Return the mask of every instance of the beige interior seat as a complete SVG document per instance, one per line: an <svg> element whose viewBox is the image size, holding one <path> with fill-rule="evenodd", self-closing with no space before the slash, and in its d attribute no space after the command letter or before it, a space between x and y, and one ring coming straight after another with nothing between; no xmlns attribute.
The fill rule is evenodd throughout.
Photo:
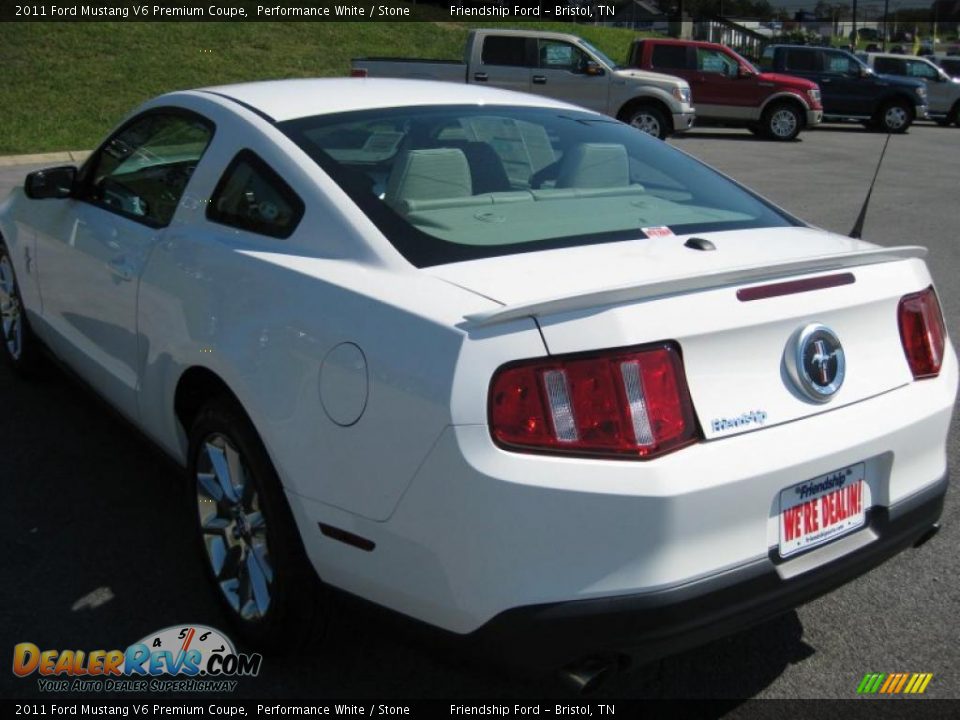
<svg viewBox="0 0 960 720"><path fill-rule="evenodd" d="M464 152L457 148L433 148L412 150L400 155L395 162L387 183L384 200L393 207L401 207L406 200L432 200L472 196L473 192L470 169Z"/></svg>
<svg viewBox="0 0 960 720"><path fill-rule="evenodd" d="M619 144L595 143L583 143L573 147L563 158L556 184L557 188L598 188L625 187L630 184L629 162L626 148Z"/></svg>

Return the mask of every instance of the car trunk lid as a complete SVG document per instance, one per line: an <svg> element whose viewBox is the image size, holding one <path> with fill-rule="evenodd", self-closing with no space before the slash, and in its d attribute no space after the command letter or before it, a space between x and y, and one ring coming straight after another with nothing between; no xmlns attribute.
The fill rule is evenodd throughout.
<svg viewBox="0 0 960 720"><path fill-rule="evenodd" d="M549 353L566 354L670 340L679 343L694 407L706 438L737 434L798 419L868 398L908 383L912 377L902 349L897 320L899 298L930 283L921 248L880 249L867 243L804 228L719 233L702 236L714 244L716 251L691 250L677 237L511 256L430 269L435 275L504 304L504 308L468 318L472 324L489 324L524 315L536 317ZM841 388L825 402L813 399L791 373L790 364L802 330L816 324L831 329L842 345L847 370ZM780 284L811 279L832 286L815 289ZM759 287L760 298L738 291Z"/></svg>

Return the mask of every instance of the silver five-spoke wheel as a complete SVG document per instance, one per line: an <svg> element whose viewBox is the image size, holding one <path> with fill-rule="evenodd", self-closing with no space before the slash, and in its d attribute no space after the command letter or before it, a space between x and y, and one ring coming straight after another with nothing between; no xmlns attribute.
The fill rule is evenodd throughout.
<svg viewBox="0 0 960 720"><path fill-rule="evenodd" d="M780 109L771 116L770 127L772 134L779 138L788 138L793 136L796 132L798 124L796 114L788 109Z"/></svg>
<svg viewBox="0 0 960 720"><path fill-rule="evenodd" d="M646 133L659 138L662 132L660 123L658 118L649 113L641 112L632 117L630 124L634 127Z"/></svg>
<svg viewBox="0 0 960 720"><path fill-rule="evenodd" d="M206 554L216 581L227 602L243 620L255 621L263 618L269 610L274 573L267 545L267 527L253 478L243 458L228 438L221 434L211 434L202 444L196 466L197 500L198 516Z"/></svg>
<svg viewBox="0 0 960 720"><path fill-rule="evenodd" d="M905 108L899 105L891 105L886 110L884 116L884 123L887 129L894 132L902 129L909 123L909 113Z"/></svg>
<svg viewBox="0 0 960 720"><path fill-rule="evenodd" d="M8 256L4 255L0 258L0 318L2 318L2 332L7 351L13 360L19 360L23 347L23 335L21 307L14 279L13 269Z"/></svg>

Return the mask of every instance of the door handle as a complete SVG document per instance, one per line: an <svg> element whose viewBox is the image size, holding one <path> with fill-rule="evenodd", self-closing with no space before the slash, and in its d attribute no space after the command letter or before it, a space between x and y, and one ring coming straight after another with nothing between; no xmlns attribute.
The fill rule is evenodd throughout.
<svg viewBox="0 0 960 720"><path fill-rule="evenodd" d="M547 77L540 75L534 75L532 78L532 84L545 85L547 82Z"/></svg>
<svg viewBox="0 0 960 720"><path fill-rule="evenodd" d="M474 75L474 80L478 82L488 82L488 74L483 72L476 72Z"/></svg>
<svg viewBox="0 0 960 720"><path fill-rule="evenodd" d="M132 280L134 275L133 268L128 264L124 258L115 258L107 262L106 265L109 271L121 281L128 281Z"/></svg>

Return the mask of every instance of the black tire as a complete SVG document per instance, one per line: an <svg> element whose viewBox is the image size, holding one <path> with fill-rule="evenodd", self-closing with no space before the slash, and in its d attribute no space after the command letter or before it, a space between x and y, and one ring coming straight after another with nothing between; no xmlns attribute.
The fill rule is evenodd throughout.
<svg viewBox="0 0 960 720"><path fill-rule="evenodd" d="M786 142L795 140L803 128L804 118L798 107L792 103L776 103L764 110L762 125L765 137L773 140Z"/></svg>
<svg viewBox="0 0 960 720"><path fill-rule="evenodd" d="M208 404L198 414L189 433L190 504L194 522L197 545L205 571L222 606L245 643L264 650L276 652L295 650L318 640L326 626L331 604L329 598L307 557L299 533L275 470L261 441L250 421L236 402L230 398L221 398ZM228 480L233 487L242 486L238 502L230 502L222 482L217 481L211 454L220 449L217 445L224 447L223 458L233 458L232 468L241 467L244 477L236 481ZM207 543L215 544L219 537L224 559L218 570ZM221 492L221 500L215 500L200 480L200 472ZM218 531L204 533L202 518L205 514L208 526L221 525ZM268 603L262 603L264 586ZM226 526L224 518L234 518ZM239 558L252 558L248 564ZM235 459L227 448L237 453Z"/></svg>
<svg viewBox="0 0 960 720"><path fill-rule="evenodd" d="M0 319L0 355L5 363L22 377L34 377L42 366L43 359L38 342L31 329L24 308L13 266L13 260L5 243L0 237Z"/></svg>
<svg viewBox="0 0 960 720"><path fill-rule="evenodd" d="M663 140L669 137L672 133L672 125L666 114L657 107L649 104L637 104L629 107L622 115L621 120L641 131Z"/></svg>
<svg viewBox="0 0 960 720"><path fill-rule="evenodd" d="M914 120L913 110L905 100L894 99L887 102L881 107L874 119L874 125L879 131L896 134L901 134L906 132Z"/></svg>
<svg viewBox="0 0 960 720"><path fill-rule="evenodd" d="M938 125L942 127L947 127L951 125L952 120L949 117L941 119L935 119L934 122Z"/></svg>

